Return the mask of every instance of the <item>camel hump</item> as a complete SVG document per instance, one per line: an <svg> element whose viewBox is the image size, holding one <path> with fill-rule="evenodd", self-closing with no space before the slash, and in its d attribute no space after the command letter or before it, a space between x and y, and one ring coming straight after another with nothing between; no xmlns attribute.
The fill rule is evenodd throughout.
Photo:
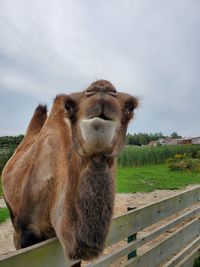
<svg viewBox="0 0 200 267"><path fill-rule="evenodd" d="M41 130L46 120L47 116L47 107L48 106L39 104L37 108L35 110L28 127L26 132L25 137L28 137L33 136L39 133Z"/></svg>

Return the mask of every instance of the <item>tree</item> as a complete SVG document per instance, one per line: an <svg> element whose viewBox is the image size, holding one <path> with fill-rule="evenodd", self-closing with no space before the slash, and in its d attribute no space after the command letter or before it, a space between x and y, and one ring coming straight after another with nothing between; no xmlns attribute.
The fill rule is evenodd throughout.
<svg viewBox="0 0 200 267"><path fill-rule="evenodd" d="M135 134L137 133L133 134L135 135L127 134L126 144L131 145L141 146L142 145L146 145L151 141L155 141L159 139L164 137L164 135L160 132L158 133L154 133L156 134L150 133L151 134L145 133L141 133Z"/></svg>
<svg viewBox="0 0 200 267"><path fill-rule="evenodd" d="M180 134L179 136L177 132L173 132L170 136L174 139L175 138L181 138Z"/></svg>
<svg viewBox="0 0 200 267"><path fill-rule="evenodd" d="M19 135L17 136L4 136L0 137L0 145L12 145L16 146L20 143L24 136L23 135Z"/></svg>

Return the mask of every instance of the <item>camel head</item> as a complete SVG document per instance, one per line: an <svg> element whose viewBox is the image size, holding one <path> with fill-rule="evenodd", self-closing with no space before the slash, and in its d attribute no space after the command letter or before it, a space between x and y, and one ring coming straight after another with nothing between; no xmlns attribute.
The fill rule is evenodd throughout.
<svg viewBox="0 0 200 267"><path fill-rule="evenodd" d="M15 244L18 249L35 244L56 234L62 245L65 254L72 259L92 259L102 253L112 216L114 201L114 179L116 167L114 157L118 155L124 143L128 124L138 103L136 98L128 94L118 92L110 82L105 80L100 80L91 84L88 88L81 92L68 95L57 95L48 118L46 108L41 105L37 108L31 120L25 137L3 171L3 181L4 195L11 213L12 222L15 230Z"/></svg>
<svg viewBox="0 0 200 267"><path fill-rule="evenodd" d="M75 149L80 155L88 157L102 155L108 157L114 157L118 155L124 143L128 123L133 116L134 110L137 106L138 102L136 98L128 94L117 92L116 88L108 81L104 80L99 80L92 83L87 89L80 93L74 93L65 97L64 101L67 120L65 120L71 124L72 133L72 137Z"/></svg>

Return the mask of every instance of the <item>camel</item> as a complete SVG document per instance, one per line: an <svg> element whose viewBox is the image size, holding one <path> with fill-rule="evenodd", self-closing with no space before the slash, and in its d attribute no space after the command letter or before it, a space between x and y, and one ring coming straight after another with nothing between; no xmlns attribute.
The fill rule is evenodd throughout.
<svg viewBox="0 0 200 267"><path fill-rule="evenodd" d="M16 249L24 248L55 236L59 239L65 255L71 259L89 260L97 257L102 253L112 216L115 190L114 181L116 166L116 157L124 145L128 123L133 118L134 110L138 105L138 99L128 94L117 92L116 88L107 80L99 80L94 82L86 89L80 93L64 94L56 96L51 110L48 116L46 106L39 105L35 111L23 139L3 170L2 179L4 198L9 209L14 231L14 242Z"/></svg>

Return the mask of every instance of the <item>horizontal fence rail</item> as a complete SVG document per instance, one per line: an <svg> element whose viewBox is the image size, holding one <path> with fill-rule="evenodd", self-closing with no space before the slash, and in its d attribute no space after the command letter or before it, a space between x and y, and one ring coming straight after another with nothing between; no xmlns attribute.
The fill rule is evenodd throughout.
<svg viewBox="0 0 200 267"><path fill-rule="evenodd" d="M118 263L122 257L126 256L140 247L154 239L167 231L183 222L177 229L168 234L166 238L151 248L150 250L127 261L123 266L150 267L156 267L161 265L166 267L173 266L178 266L191 267L191 261L195 259L199 255L200 243L200 206L197 204L200 203L200 186L195 188L146 206L132 210L120 216L113 218L106 243L106 247L110 247L120 241L127 240L127 237L135 235L146 228L161 221L178 212L182 212L174 218L163 222L153 230L147 231L146 235L116 249L113 249L108 255L103 255L93 262L85 265L86 266L106 267L116 262ZM59 241L55 238L53 238L36 245L10 253L4 256L0 256L0 267L36 267L66 267L72 265L79 261L71 261L65 258ZM190 210L184 210L185 208L190 208Z"/></svg>
<svg viewBox="0 0 200 267"><path fill-rule="evenodd" d="M195 260L196 251L197 253L200 247L200 236L199 236L195 239L180 252L171 259L166 263L162 266L165 267L182 266L184 261L184 263L185 265L189 257L190 253ZM192 263L189 265L187 266L192 266ZM193 261L194 263L194 260Z"/></svg>
<svg viewBox="0 0 200 267"><path fill-rule="evenodd" d="M146 253L142 255L137 257L129 262L126 266L127 267L154 267L158 266L165 260L170 256L177 252L177 251L189 242L198 237L200 233L200 219L198 218L199 219L195 219L179 229L168 238L157 245L150 250Z"/></svg>

